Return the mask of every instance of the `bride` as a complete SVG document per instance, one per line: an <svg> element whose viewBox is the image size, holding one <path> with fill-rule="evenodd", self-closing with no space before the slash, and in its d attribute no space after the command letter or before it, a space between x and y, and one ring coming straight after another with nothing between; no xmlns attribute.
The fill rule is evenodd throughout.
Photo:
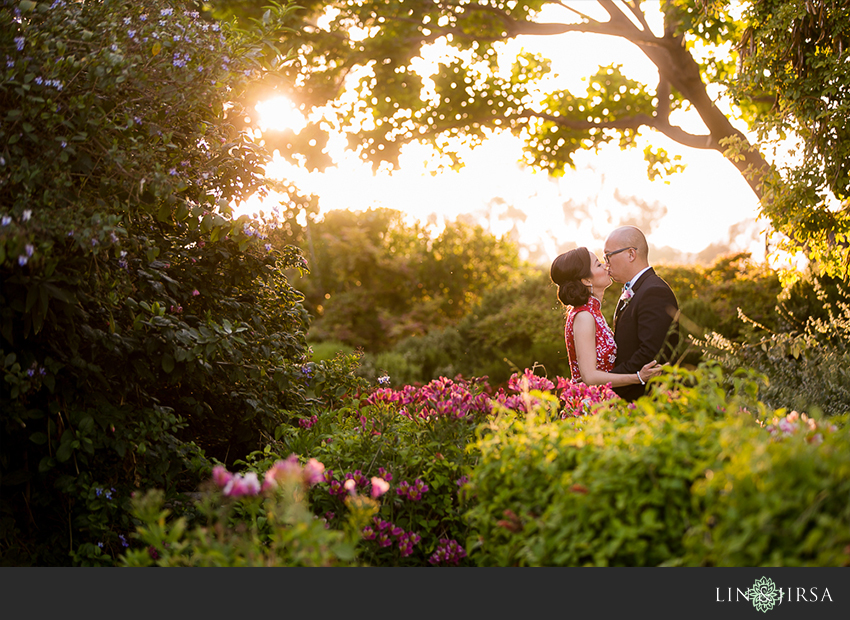
<svg viewBox="0 0 850 620"><path fill-rule="evenodd" d="M616 374L610 372L614 366L617 350L613 333L601 312L601 304L605 290L611 285L612 280L605 265L585 247L580 247L557 256L551 265L550 276L553 282L558 285L558 298L568 310L566 318L565 338L573 382L583 382L588 385L610 384L614 387L643 383L662 372L662 367L654 359L634 374Z"/></svg>

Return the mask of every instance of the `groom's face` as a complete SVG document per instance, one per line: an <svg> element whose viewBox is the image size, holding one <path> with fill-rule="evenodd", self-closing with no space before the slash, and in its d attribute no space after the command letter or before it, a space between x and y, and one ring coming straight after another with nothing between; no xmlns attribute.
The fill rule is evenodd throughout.
<svg viewBox="0 0 850 620"><path fill-rule="evenodd" d="M624 240L619 239L615 236L611 236L606 241L604 249L605 260L609 275L615 282L624 283L630 279L627 275L629 265L630 249L624 249L627 245Z"/></svg>

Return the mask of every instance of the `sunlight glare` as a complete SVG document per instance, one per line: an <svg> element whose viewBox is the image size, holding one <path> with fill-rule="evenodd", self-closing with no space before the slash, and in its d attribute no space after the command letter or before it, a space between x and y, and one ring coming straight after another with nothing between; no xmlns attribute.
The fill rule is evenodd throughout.
<svg viewBox="0 0 850 620"><path fill-rule="evenodd" d="M297 135L306 126L307 120L304 116L292 102L288 98L280 96L258 103L255 107L260 116L259 121L259 126L261 130L271 129L277 130L292 129Z"/></svg>

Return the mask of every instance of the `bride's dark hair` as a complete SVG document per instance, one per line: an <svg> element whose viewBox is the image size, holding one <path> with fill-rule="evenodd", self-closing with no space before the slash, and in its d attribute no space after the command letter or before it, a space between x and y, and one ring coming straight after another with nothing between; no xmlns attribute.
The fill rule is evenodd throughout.
<svg viewBox="0 0 850 620"><path fill-rule="evenodd" d="M581 282L581 278L591 278L591 271L590 254L586 247L580 247L557 256L550 267L550 277L553 282L558 285L558 298L564 305L577 307L585 304L589 300L590 294L588 287Z"/></svg>

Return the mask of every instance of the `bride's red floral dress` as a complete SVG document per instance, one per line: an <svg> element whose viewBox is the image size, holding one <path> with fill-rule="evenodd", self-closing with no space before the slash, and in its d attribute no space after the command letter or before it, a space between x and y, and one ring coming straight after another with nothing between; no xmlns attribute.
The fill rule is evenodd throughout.
<svg viewBox="0 0 850 620"><path fill-rule="evenodd" d="M601 371L611 372L615 364L617 349L613 333L601 312L601 302L592 295L586 304L571 309L567 315L565 329L565 339L570 365L571 375L574 382L582 381L576 357L573 327L575 317L579 312L587 311L592 315L596 323L596 368Z"/></svg>

